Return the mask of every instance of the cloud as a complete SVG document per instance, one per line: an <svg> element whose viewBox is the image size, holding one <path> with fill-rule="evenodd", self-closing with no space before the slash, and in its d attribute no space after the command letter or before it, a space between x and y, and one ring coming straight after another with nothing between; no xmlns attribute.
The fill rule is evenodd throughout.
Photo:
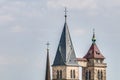
<svg viewBox="0 0 120 80"><path fill-rule="evenodd" d="M16 19L18 19L20 16L20 18L23 17L28 17L26 18L33 17L37 17L41 16L41 15L43 11L43 9L37 1L33 2L21 1L16 0L18 1L7 1L2 4L0 4L0 16L9 14L10 17L10 15Z"/></svg>
<svg viewBox="0 0 120 80"><path fill-rule="evenodd" d="M107 16L120 15L119 6L120 8L120 0L48 0L47 4L48 8L52 8L56 9L65 7L65 6L70 9L73 9L76 10L74 9L81 10L81 13L86 14L90 16L95 16L100 15Z"/></svg>
<svg viewBox="0 0 120 80"><path fill-rule="evenodd" d="M11 65L16 64L24 64L28 63L28 61L25 57L19 56L0 56L0 65L8 65L13 64Z"/></svg>
<svg viewBox="0 0 120 80"><path fill-rule="evenodd" d="M85 35L87 32L85 29L77 28L73 30L73 34L76 36Z"/></svg>
<svg viewBox="0 0 120 80"><path fill-rule="evenodd" d="M10 15L0 15L0 23L5 23L9 22L14 21L14 17Z"/></svg>
<svg viewBox="0 0 120 80"><path fill-rule="evenodd" d="M77 9L96 9L97 7L96 0L48 0L48 4L47 2L48 7L58 8L59 7L63 7L67 6L68 8Z"/></svg>
<svg viewBox="0 0 120 80"><path fill-rule="evenodd" d="M106 4L107 7L111 7L120 6L120 0L106 0L106 3L103 4ZM102 4L102 1L98 1L101 2Z"/></svg>
<svg viewBox="0 0 120 80"><path fill-rule="evenodd" d="M21 26L17 25L18 26L12 27L12 32L23 32L24 30L25 29Z"/></svg>

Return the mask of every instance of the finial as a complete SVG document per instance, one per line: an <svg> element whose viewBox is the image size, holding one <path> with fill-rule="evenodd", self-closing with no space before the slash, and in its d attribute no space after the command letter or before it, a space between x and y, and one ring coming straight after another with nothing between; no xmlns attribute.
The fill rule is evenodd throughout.
<svg viewBox="0 0 120 80"><path fill-rule="evenodd" d="M67 19L67 11L68 13L66 6L65 8L65 12L64 10L65 14L65 23Z"/></svg>
<svg viewBox="0 0 120 80"><path fill-rule="evenodd" d="M93 33L92 42L95 43L96 42L95 33L95 29L93 29Z"/></svg>

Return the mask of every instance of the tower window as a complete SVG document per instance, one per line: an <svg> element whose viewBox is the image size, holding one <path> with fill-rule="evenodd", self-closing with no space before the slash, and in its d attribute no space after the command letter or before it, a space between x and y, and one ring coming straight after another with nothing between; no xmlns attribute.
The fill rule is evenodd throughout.
<svg viewBox="0 0 120 80"><path fill-rule="evenodd" d="M91 80L91 71L89 71L89 80Z"/></svg>
<svg viewBox="0 0 120 80"><path fill-rule="evenodd" d="M75 70L70 70L70 76L71 78L75 78L76 77L75 72Z"/></svg>
<svg viewBox="0 0 120 80"><path fill-rule="evenodd" d="M57 79L59 79L59 71L57 69Z"/></svg>
<svg viewBox="0 0 120 80"><path fill-rule="evenodd" d="M86 77L85 75L86 79L84 80L88 80L88 71L86 71Z"/></svg>
<svg viewBox="0 0 120 80"><path fill-rule="evenodd" d="M73 74L71 69L70 74L70 75L72 79L72 74Z"/></svg>
<svg viewBox="0 0 120 80"><path fill-rule="evenodd" d="M103 72L98 70L98 80L102 80L103 76Z"/></svg>
<svg viewBox="0 0 120 80"><path fill-rule="evenodd" d="M58 71L60 70L57 70L57 79L62 79L62 70Z"/></svg>
<svg viewBox="0 0 120 80"><path fill-rule="evenodd" d="M73 70L73 78L75 78L75 70Z"/></svg>
<svg viewBox="0 0 120 80"><path fill-rule="evenodd" d="M60 79L62 79L62 70L60 70Z"/></svg>
<svg viewBox="0 0 120 80"><path fill-rule="evenodd" d="M98 69L98 80L100 80L100 71Z"/></svg>
<svg viewBox="0 0 120 80"><path fill-rule="evenodd" d="M101 70L101 80L103 80L103 72Z"/></svg>
<svg viewBox="0 0 120 80"><path fill-rule="evenodd" d="M85 78L87 78L84 80L91 80L91 71L88 71L87 69L86 74Z"/></svg>

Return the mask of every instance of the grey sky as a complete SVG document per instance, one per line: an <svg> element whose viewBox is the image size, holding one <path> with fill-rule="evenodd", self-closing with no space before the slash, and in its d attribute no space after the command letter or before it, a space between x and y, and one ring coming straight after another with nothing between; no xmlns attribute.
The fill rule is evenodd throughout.
<svg viewBox="0 0 120 80"><path fill-rule="evenodd" d="M108 65L107 72L107 80L119 80L120 64L119 65L120 57L119 59L120 53L119 55L120 45L120 11L120 0L0 0L0 80L44 80L45 71L46 49L46 45L47 41L49 41L51 45L50 46L50 54L51 64L52 64L57 48L61 33L63 28L64 22L64 7L67 6L68 10L68 18L67 20L72 40L73 44L77 57L82 57L85 55L89 48L91 44L92 33L92 29L95 28L96 32L97 44L99 48L103 54L106 58L105 63L106 61Z"/></svg>

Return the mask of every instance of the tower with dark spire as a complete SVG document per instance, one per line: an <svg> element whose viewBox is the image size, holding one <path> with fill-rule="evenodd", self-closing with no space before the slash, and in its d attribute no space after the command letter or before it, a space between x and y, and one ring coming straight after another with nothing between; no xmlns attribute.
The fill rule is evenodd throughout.
<svg viewBox="0 0 120 80"><path fill-rule="evenodd" d="M51 79L50 75L51 77L50 72L50 67L49 54L49 43L45 44L47 45L47 53L46 66L46 71L45 80L51 80Z"/></svg>
<svg viewBox="0 0 120 80"><path fill-rule="evenodd" d="M52 67L52 72L53 80L79 80L79 67L77 62L75 53L72 42L69 31L67 23L67 10L65 7L65 21L63 29L59 43L56 54Z"/></svg>
<svg viewBox="0 0 120 80"><path fill-rule="evenodd" d="M106 80L106 70L107 64L105 63L104 62L105 57L103 56L96 44L95 31L93 31L92 44L90 48L87 53L83 58L86 59L87 63L86 66L82 67L82 80Z"/></svg>

